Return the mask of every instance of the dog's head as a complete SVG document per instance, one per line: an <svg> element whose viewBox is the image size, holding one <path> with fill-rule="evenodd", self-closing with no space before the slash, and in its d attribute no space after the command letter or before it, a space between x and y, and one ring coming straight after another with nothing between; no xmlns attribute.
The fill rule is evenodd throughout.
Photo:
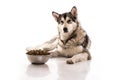
<svg viewBox="0 0 120 80"><path fill-rule="evenodd" d="M72 11L61 14L54 12L52 12L52 14L55 19L58 23L58 29L60 37L62 40L65 40L76 30L77 26L77 21L78 23L77 18L77 8L75 6L70 10Z"/></svg>

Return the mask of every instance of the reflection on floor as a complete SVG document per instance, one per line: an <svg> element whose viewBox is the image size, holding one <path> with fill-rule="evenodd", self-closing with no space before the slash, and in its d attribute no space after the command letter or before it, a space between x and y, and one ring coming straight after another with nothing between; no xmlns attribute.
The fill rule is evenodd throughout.
<svg viewBox="0 0 120 80"><path fill-rule="evenodd" d="M30 64L28 65L24 76L23 75L23 79L32 80L85 80L86 77L88 72L89 72L90 66L90 61L80 62L72 65L68 64L67 65L65 61L67 60L64 58L52 58L54 59L50 59L46 64L42 65L36 65Z"/></svg>

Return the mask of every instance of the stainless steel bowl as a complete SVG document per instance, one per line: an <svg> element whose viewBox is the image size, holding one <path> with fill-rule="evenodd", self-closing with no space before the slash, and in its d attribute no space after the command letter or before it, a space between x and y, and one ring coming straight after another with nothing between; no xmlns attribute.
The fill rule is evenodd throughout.
<svg viewBox="0 0 120 80"><path fill-rule="evenodd" d="M28 60L33 64L43 64L47 62L50 57L50 55L28 55L27 53Z"/></svg>

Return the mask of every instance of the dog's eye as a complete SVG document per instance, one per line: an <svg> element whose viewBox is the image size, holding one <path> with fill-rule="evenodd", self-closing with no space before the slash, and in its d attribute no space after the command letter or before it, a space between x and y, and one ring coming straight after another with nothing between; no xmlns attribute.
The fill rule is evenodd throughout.
<svg viewBox="0 0 120 80"><path fill-rule="evenodd" d="M62 24L65 22L61 21L59 22Z"/></svg>
<svg viewBox="0 0 120 80"><path fill-rule="evenodd" d="M70 24L70 23L73 21L69 20L66 22Z"/></svg>

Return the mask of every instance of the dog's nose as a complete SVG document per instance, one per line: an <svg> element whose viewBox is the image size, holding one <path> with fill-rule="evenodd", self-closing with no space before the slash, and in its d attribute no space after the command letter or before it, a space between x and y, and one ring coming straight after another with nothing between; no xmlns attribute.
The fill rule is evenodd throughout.
<svg viewBox="0 0 120 80"><path fill-rule="evenodd" d="M68 30L65 26L63 29L64 32L68 32Z"/></svg>

